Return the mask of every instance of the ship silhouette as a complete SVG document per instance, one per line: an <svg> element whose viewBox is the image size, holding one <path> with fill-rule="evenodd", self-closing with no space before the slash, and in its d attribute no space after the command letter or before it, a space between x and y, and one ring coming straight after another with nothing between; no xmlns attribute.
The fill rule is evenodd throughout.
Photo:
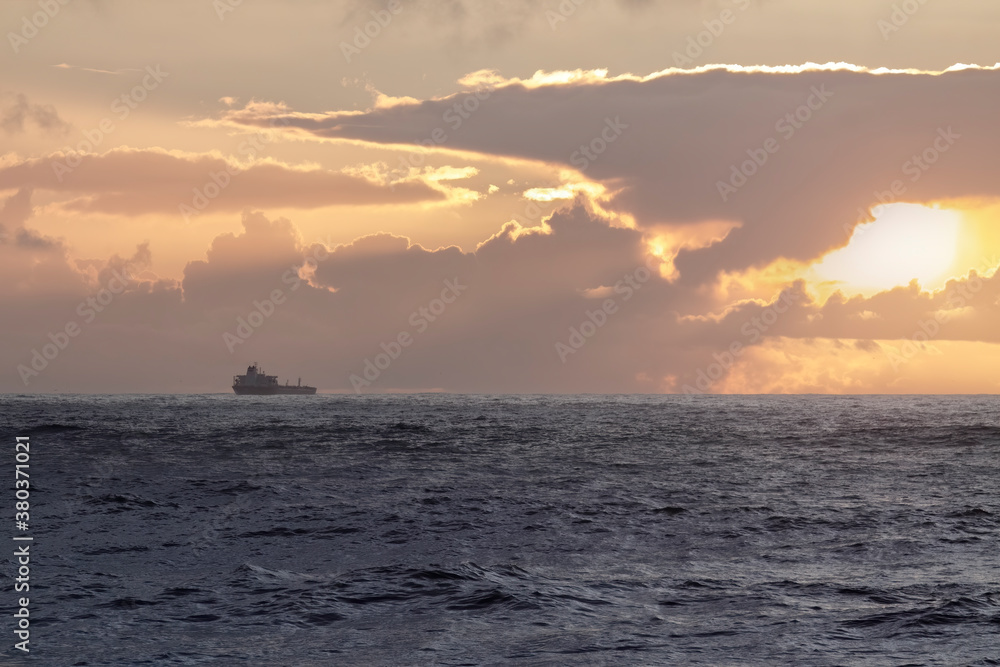
<svg viewBox="0 0 1000 667"><path fill-rule="evenodd" d="M302 385L300 378L297 385L279 384L277 376L268 375L255 363L249 366L245 375L236 375L233 379L233 391L239 395L307 395L316 393L316 387Z"/></svg>

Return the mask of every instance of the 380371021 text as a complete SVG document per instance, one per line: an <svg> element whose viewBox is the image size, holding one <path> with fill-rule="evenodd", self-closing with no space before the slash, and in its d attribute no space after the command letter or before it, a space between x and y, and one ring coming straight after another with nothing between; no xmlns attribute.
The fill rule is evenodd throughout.
<svg viewBox="0 0 1000 667"><path fill-rule="evenodd" d="M29 530L30 512L30 477L29 472L30 450L30 441L28 436L16 436L15 441L15 478L14 493L15 527L17 532L12 539L15 543L14 556L16 563L16 575L14 581L14 592L20 594L30 592L30 549L33 538L25 534ZM14 648L28 653L30 640L29 597L17 597L17 609L13 616L15 623L13 631L18 641L14 644Z"/></svg>

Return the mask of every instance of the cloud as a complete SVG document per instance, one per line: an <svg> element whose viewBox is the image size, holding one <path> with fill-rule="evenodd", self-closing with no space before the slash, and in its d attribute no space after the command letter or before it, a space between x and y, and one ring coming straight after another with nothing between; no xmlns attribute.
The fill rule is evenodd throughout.
<svg viewBox="0 0 1000 667"><path fill-rule="evenodd" d="M5 287L0 293L0 302L11 317L4 322L13 325L16 318L17 327L9 326L10 331L20 328L27 331L53 304L83 293L86 288L87 276L72 265L68 250L60 240L47 237L26 226L34 214L31 189L23 188L6 198L0 208L0 283Z"/></svg>
<svg viewBox="0 0 1000 667"><path fill-rule="evenodd" d="M0 97L0 126L6 134L10 135L23 133L29 124L33 124L37 128L55 135L66 135L73 126L61 118L54 106L35 104L30 102L25 94L19 93L1 92Z"/></svg>
<svg viewBox="0 0 1000 667"><path fill-rule="evenodd" d="M786 263L794 268L846 242L859 218L884 192L915 202L998 196L992 166L1000 138L990 131L998 71L973 68L943 72L869 72L861 68L805 66L794 68L711 69L609 78L603 73L543 74L524 81L501 81L441 147L491 159L514 158L551 164L555 173L574 177L523 192L533 199L576 198L534 228L507 222L469 253L456 247L425 248L402 236L375 232L339 246L301 236L291 221L245 210L249 207L315 208L340 204L425 203L462 199L444 184L476 175L470 166L415 170L391 186L379 165L333 171L260 160L233 177L211 204L221 212L242 211L242 232L217 236L202 259L188 262L181 282L146 276L94 323L94 334L39 382L74 377L150 391L211 388L249 361L282 358L289 372L327 389L351 390L350 379L402 332L420 335L373 385L372 390L660 392L694 387L712 390L904 389L927 386L900 374L898 358L907 343L922 351L999 343L1000 285L993 262L932 292L913 284L866 297L816 299L793 271L774 279L773 295L720 302L712 283L723 272L733 280ZM66 246L29 229L32 190L56 192L63 210L130 215L171 212L235 163L217 155L122 148L100 155L84 155L68 173L56 174L61 154L35 159L9 158L0 169L0 189L16 190L0 211L0 224L9 234L3 247L14 344L1 360L14 369L34 343L32 336L73 315L75 304L125 261L148 267L156 244L139 246L131 259L72 263ZM261 102L224 112L221 123L256 128L282 118L301 136L400 145L413 136L427 136L468 93L435 100L394 102L365 112L307 113ZM718 183L763 150L768 157L727 197L720 196ZM414 316L441 294L447 280L463 286L461 297L432 319ZM222 338L255 311L269 313L230 353ZM573 158L583 144L597 152L583 167ZM165 359L144 359L143 344L165 352ZM836 369L814 362L810 354L838 360ZM264 305L279 289L283 303ZM809 119L787 120L804 107ZM649 252L665 243L662 260Z"/></svg>
<svg viewBox="0 0 1000 667"><path fill-rule="evenodd" d="M68 155L58 153L41 158L8 161L0 169L0 189L31 188L68 194L73 197L60 203L68 211L130 215L153 213L180 214L182 205L195 212L202 210L217 212L239 211L247 207L278 207L306 209L340 205L393 205L443 201L447 191L418 181L399 183L392 187L357 175L317 168L300 168L273 161L261 161L245 166L217 155L173 153L161 150L120 148L102 154Z"/></svg>
<svg viewBox="0 0 1000 667"><path fill-rule="evenodd" d="M69 70L76 70L94 73L117 75L127 72L144 71L140 69L130 68L126 68L115 70L108 70L96 68L90 68L76 65L72 65L65 63L61 63L57 65L53 65L54 68Z"/></svg>
<svg viewBox="0 0 1000 667"><path fill-rule="evenodd" d="M243 234L225 234L216 238L207 252L206 259L189 262L184 273L183 285L186 301L205 307L230 305L236 295L245 294L247 300L260 295L267 295L287 268L302 261L301 243L297 232L289 220L282 218L272 222L259 212L246 212L242 216ZM244 299L236 299L242 306Z"/></svg>
<svg viewBox="0 0 1000 667"><path fill-rule="evenodd" d="M371 391L442 389L479 392L679 392L711 375L710 391L749 389L790 390L857 389L857 381L896 391L930 386L900 379L893 356L935 319L941 324L916 349L1000 342L994 325L1000 315L1000 277L986 271L950 281L940 292L927 293L912 285L868 297L813 299L799 280L767 299L741 301L718 313L681 314L692 305L706 305L700 290L662 278L642 230L620 227L579 199L531 229L510 222L470 253L456 247L424 248L403 237L378 232L338 246L316 239L304 239L290 220L244 212L241 233L218 235L201 260L189 262L180 283L146 275L110 306L65 356L39 379L39 386L103 392L124 386L136 391L225 391L227 377L251 361L282 360L282 375L298 376L325 389L351 391L350 377L364 372L365 364L404 332L415 340L372 385ZM64 248L0 245L8 288L3 296L11 342L0 354L0 362L14 369L38 342L38 333L61 327L82 299L98 290L123 263L147 267L156 248L141 244L131 258L70 264ZM798 374L791 365L811 350L845 361L836 368L810 362ZM254 312L263 313L246 338L228 348L223 338ZM0 216L4 224L25 219L25 193L9 199ZM449 282L463 286L459 297L442 311L427 310ZM18 376L0 379L7 390L18 388ZM280 304L266 304L280 290Z"/></svg>
<svg viewBox="0 0 1000 667"><path fill-rule="evenodd" d="M706 248L680 250L675 262L684 283L700 284L713 281L719 273L762 267L780 258L808 262L845 243L851 229L880 198L925 202L972 197L1000 197L1000 184L992 175L1000 144L989 110L1000 104L1000 69L964 67L942 72L871 70L851 65L809 65L792 67L711 67L693 71L671 70L644 77L629 75L608 78L604 72L535 75L532 79L501 82L448 137L439 150L471 151L487 157L528 159L583 171L586 176L607 185L612 194L607 209L632 218L642 228L722 221L740 223L725 239ZM297 113L263 106L230 112L225 121L255 127L281 120L299 135L397 145L428 134L470 97L466 92L442 98L359 112ZM622 131L613 141L603 135L613 125Z"/></svg>
<svg viewBox="0 0 1000 667"><path fill-rule="evenodd" d="M26 188L19 191L14 195L5 200L1 209L0 207L0 229L4 230L22 228L25 222L32 216L33 210L31 204L31 190ZM8 234L4 233L5 239Z"/></svg>
<svg viewBox="0 0 1000 667"><path fill-rule="evenodd" d="M39 250L61 249L61 243L54 239L41 235L35 231L26 228L25 223L33 216L33 208L31 203L32 191L27 188L23 188L4 201L3 205L0 209L0 244L5 244L12 241L14 245L24 248L31 248Z"/></svg>
<svg viewBox="0 0 1000 667"><path fill-rule="evenodd" d="M444 34L466 49L493 48L503 47L533 28L550 33L554 27L578 14L590 13L598 8L596 3L585 3L581 0L571 1L504 0L500 2L485 0L410 0L401 2L404 9L396 20L419 20L425 24L425 29ZM704 0L615 0L600 3L612 8L619 5L630 14L638 14L659 5L664 8L693 8L706 4ZM349 26L372 19L369 12L384 10L387 3L383 0L354 0L346 10L342 25Z"/></svg>
<svg viewBox="0 0 1000 667"><path fill-rule="evenodd" d="M629 304L581 362L563 365L554 346L595 307L595 300L581 292L581 286L611 288L644 262L641 234L614 226L578 205L552 217L545 227L526 231L509 225L470 254L455 247L425 249L399 236L375 234L332 248L321 242L304 242L288 220L270 220L257 212L244 214L242 233L218 236L204 259L188 264L182 285L152 280L115 302L94 324L94 333L74 344L75 354L66 356L38 381L76 387L67 378L86 378L92 391L120 383L143 390L164 391L193 386L209 388L252 359L284 358L289 371L329 389L350 390L349 375L363 370L365 359L379 352L381 342L396 339L401 330L413 333L418 341L374 389L449 387L458 390L583 390L594 364L612 373L611 385L624 390L633 382L620 379L648 361L636 353L624 365L600 352L603 346L620 354L636 345L632 324L649 316L648 307L661 308L653 294L666 286L658 277L648 281L646 305ZM15 367L37 342L31 337L73 315L73 302L101 283L77 270L74 293L44 302L26 298L10 304L13 345L5 348L1 359ZM278 289L286 299L231 356L221 337ZM439 296L448 280L461 286L461 297L417 335L412 316ZM163 351L151 357L141 353L135 343L141 339L144 348ZM310 275L308 258L321 258ZM15 374L7 382L20 382Z"/></svg>

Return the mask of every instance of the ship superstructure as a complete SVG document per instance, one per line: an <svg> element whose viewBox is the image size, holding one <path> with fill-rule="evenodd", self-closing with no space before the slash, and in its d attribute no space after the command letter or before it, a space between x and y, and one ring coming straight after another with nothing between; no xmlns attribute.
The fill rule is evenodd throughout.
<svg viewBox="0 0 1000 667"><path fill-rule="evenodd" d="M297 395L316 394L316 387L302 385L300 378L297 385L279 384L277 376L268 375L255 363L248 367L246 374L234 376L232 388L237 395L269 395L292 394Z"/></svg>

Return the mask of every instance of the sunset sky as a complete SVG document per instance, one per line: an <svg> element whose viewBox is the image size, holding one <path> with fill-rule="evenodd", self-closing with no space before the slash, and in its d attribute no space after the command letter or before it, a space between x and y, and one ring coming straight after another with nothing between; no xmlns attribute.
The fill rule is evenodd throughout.
<svg viewBox="0 0 1000 667"><path fill-rule="evenodd" d="M0 56L0 392L222 392L255 360L271 373L331 392L994 393L1000 383L1000 130L1000 4L992 0L507 0L290 1L256 0L8 0L0 4L5 45Z"/></svg>

